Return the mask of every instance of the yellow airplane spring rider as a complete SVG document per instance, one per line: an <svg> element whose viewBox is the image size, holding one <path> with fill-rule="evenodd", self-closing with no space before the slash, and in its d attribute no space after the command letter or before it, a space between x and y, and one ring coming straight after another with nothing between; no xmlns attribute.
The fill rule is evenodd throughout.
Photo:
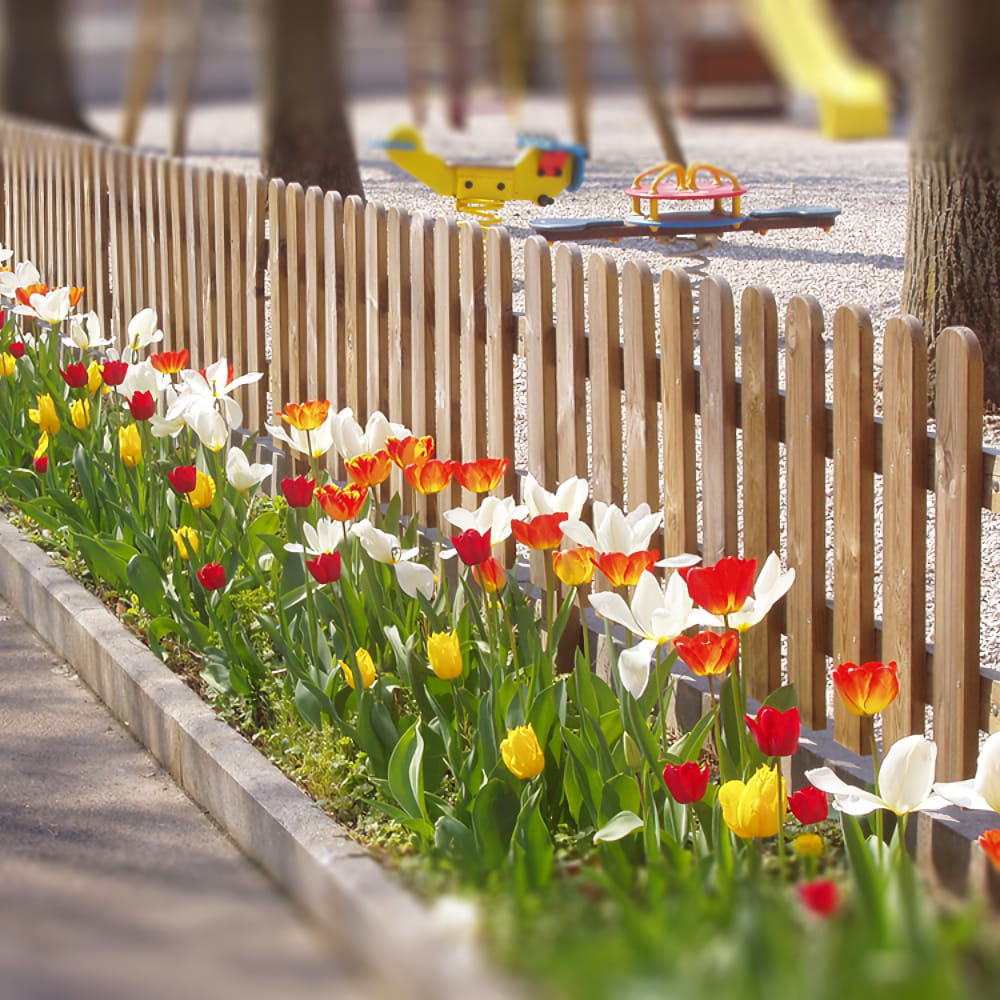
<svg viewBox="0 0 1000 1000"><path fill-rule="evenodd" d="M505 202L523 200L546 206L565 190L576 190L583 181L585 150L583 146L538 138L524 138L518 141L525 149L512 166L458 163L449 163L439 156L426 151L420 133L412 126L398 126L387 138L375 145L385 149L390 160L441 195L455 198L456 210L476 216L485 226L499 223L499 211Z"/></svg>

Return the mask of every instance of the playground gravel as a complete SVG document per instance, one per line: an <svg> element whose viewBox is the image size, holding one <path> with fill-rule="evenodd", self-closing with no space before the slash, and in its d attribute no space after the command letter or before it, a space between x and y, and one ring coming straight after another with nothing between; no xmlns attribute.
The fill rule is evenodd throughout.
<svg viewBox="0 0 1000 1000"><path fill-rule="evenodd" d="M822 307L826 324L828 393L832 374L832 327L835 310L846 303L864 306L870 313L875 333L876 366L881 365L881 334L887 320L900 311L904 258L907 191L907 145L902 127L890 138L835 143L821 138L805 116L801 120L709 118L679 122L680 139L688 159L708 161L733 172L749 190L743 205L750 210L803 206L837 206L842 212L832 230L774 231L765 236L733 233L708 252L696 253L690 245L667 246L647 239L627 238L616 244L599 241L582 245L584 259L597 249L612 253L621 266L627 259L645 263L656 276L666 267L685 268L696 285L706 275L720 276L730 283L738 304L743 289L756 283L772 289L781 315L793 295L812 294ZM640 99L625 94L596 97L590 109L591 151L582 188L561 196L547 209L516 202L504 209L503 220L512 238L516 274L534 217L608 218L622 216L630 207L622 190L639 171L664 159ZM511 163L517 156L516 138L519 131L569 138L570 128L565 100L554 96L527 99L516 122L489 96L471 101L468 129L458 133L445 127L443 106L434 104L423 133L426 147L452 161ZM367 197L384 205L458 219L452 200L435 194L394 165L372 144L412 116L404 99L370 97L356 102L352 109L356 143ZM248 103L198 106L191 115L189 147L195 161L256 171L260 121L254 105ZM1000 670L1000 599L994 596L1000 576L1000 519L983 511L982 662ZM146 113L139 143L162 150L168 131L167 111L155 108ZM96 126L111 135L118 131L119 112L97 109L90 115ZM929 538L928 628L933 629L933 545ZM986 417L986 443L1000 444L1000 419ZM520 438L516 457L523 463L527 442ZM876 538L876 573L880 568L881 546ZM525 398L522 372L516 396Z"/></svg>

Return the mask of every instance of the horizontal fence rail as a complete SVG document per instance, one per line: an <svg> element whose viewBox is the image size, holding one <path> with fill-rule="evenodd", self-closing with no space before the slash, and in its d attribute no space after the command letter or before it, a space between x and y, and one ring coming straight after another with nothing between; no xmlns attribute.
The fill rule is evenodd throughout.
<svg viewBox="0 0 1000 1000"><path fill-rule="evenodd" d="M897 317L876 333L864 308L845 306L833 318L833 398L826 394L826 332L820 304L808 294L793 298L780 317L773 293L761 286L744 289L738 308L725 280L706 277L695 295L687 274L669 269L656 278L643 263L618 264L612 256L529 238L523 252L524 315L515 315L511 239L501 227L488 231L278 181L203 167L6 120L0 124L3 241L54 283L86 284L86 301L116 338L140 307L156 308L172 347L188 346L195 367L225 355L238 369L268 372L245 405L247 426L258 430L284 403L319 397L353 409L362 421L374 409L436 439L439 454L468 461L486 454L514 456L516 419L515 365L524 366L527 470L549 489L572 474L589 478L594 500L665 510L660 546L666 554L700 551L707 561L738 552L759 560L776 550L798 576L782 608L746 635L746 673L751 694L761 698L785 677L796 684L803 716L814 729L827 727L827 661L893 659L900 663L901 695L885 717L887 740L924 729L927 708L933 713L941 779L966 777L974 767L980 732L999 729L1000 673L979 666L980 519L982 510L1000 510L1000 453L982 448L983 364L977 340L964 328L945 329L937 339L936 435L927 431L927 353L923 330L913 318ZM832 725L839 743L860 752L868 736L864 723L834 704ZM428 524L461 499L457 492L405 501ZM873 340L884 340L884 418L874 418ZM927 637L927 539L934 538L934 637ZM875 568L876 539L882 541L881 569ZM342 475L338 458L329 456L330 471ZM501 488L515 490L514 468Z"/></svg>

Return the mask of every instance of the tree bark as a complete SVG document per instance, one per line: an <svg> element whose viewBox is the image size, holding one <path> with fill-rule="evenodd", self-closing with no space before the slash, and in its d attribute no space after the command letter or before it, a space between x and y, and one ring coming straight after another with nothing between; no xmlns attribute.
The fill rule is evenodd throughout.
<svg viewBox="0 0 1000 1000"><path fill-rule="evenodd" d="M346 108L345 87L341 70L342 30L340 0L259 0L264 90L264 135L262 145L262 172L267 176L341 192L343 196L364 194Z"/></svg>
<svg viewBox="0 0 1000 1000"><path fill-rule="evenodd" d="M931 343L946 325L966 325L976 332L984 351L986 397L1000 404L1000 206L1000 62L995 41L1000 35L1000 5L993 0L921 0L917 62L911 69L911 106L913 110L910 162L910 189L902 308L922 320Z"/></svg>
<svg viewBox="0 0 1000 1000"><path fill-rule="evenodd" d="M5 0L0 11L2 39L0 53L0 108L9 113L69 129L89 132L93 131L83 117L71 74L69 51L66 42L65 0L33 0L29 3Z"/></svg>

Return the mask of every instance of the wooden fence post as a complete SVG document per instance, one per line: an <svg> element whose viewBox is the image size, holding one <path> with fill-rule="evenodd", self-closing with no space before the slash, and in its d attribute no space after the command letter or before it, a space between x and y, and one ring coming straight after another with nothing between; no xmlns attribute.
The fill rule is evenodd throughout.
<svg viewBox="0 0 1000 1000"><path fill-rule="evenodd" d="M982 437L984 373L982 351L974 333L963 327L950 327L941 333L936 342L937 369L935 414L937 430L935 468L937 530L935 538L935 648L933 682L935 737L939 751L937 775L940 780L957 780L973 774L978 750L981 546L980 502L982 485L981 441Z"/></svg>
<svg viewBox="0 0 1000 1000"><path fill-rule="evenodd" d="M357 362L365 368L367 407L365 413L357 416L362 422L375 410L385 413L388 408L387 337L388 336L386 238L386 211L382 205L370 201L365 208L365 298L366 354L358 357Z"/></svg>
<svg viewBox="0 0 1000 1000"><path fill-rule="evenodd" d="M790 301L786 316L786 377L787 391L786 430L788 521L788 565L796 570L796 579L786 598L787 614L789 680L796 685L803 722L815 730L826 727L826 658L825 543L825 443L826 433L823 316L818 303L812 296L797 296Z"/></svg>
<svg viewBox="0 0 1000 1000"><path fill-rule="evenodd" d="M344 203L344 360L346 405L351 407L357 420L363 423L367 418L368 406L365 367L368 352L367 331L364 300L365 292L365 256L364 203L356 196L349 196Z"/></svg>
<svg viewBox="0 0 1000 1000"><path fill-rule="evenodd" d="M772 551L780 556L781 525L780 520L780 425L778 367L778 319L774 295L763 286L751 286L743 291L740 313L742 401L743 519L743 550L746 557L756 559L760 566ZM781 684L780 636L785 607L773 608L764 621L744 634L742 642L742 668L749 695L761 700Z"/></svg>
<svg viewBox="0 0 1000 1000"><path fill-rule="evenodd" d="M434 225L434 295L435 385L434 394L437 450L441 456L451 459L460 459L461 424L460 401L460 318L458 230L454 222L439 218ZM436 495L438 503L444 510L456 506L456 488L450 485Z"/></svg>
<svg viewBox="0 0 1000 1000"><path fill-rule="evenodd" d="M467 223L459 230L460 276L461 434L461 461L467 462L486 455L486 317L483 234L477 223ZM474 508L479 501L476 495L463 490L460 497L465 506Z"/></svg>
<svg viewBox="0 0 1000 1000"><path fill-rule="evenodd" d="M623 502L622 411L623 378L619 310L619 275L615 259L608 253L594 252L588 260L588 279L589 363L591 394L591 490L593 499L620 506Z"/></svg>
<svg viewBox="0 0 1000 1000"><path fill-rule="evenodd" d="M528 470L545 489L554 489L558 480L557 450L556 367L555 331L553 318L551 257L549 246L540 236L527 239L525 246L525 300L526 334Z"/></svg>
<svg viewBox="0 0 1000 1000"><path fill-rule="evenodd" d="M659 503L658 410L656 386L660 376L656 358L655 308L652 275L646 263L627 261L622 270L622 317L623 321L626 459L629 472L628 489L628 506L631 511L645 501L655 510Z"/></svg>
<svg viewBox="0 0 1000 1000"><path fill-rule="evenodd" d="M725 555L738 555L735 362L735 323L733 298L729 283L722 277L704 278L700 286L700 311L699 324L701 355L700 369L703 523L703 558L706 565L713 564Z"/></svg>
<svg viewBox="0 0 1000 1000"><path fill-rule="evenodd" d="M414 213L410 223L411 299L410 313L411 327L411 376L412 430L416 436L430 435L436 436L435 386L434 378L436 368L434 330L434 224L421 213ZM434 496L419 495L416 499L416 514L423 524L438 525L437 502Z"/></svg>
<svg viewBox="0 0 1000 1000"><path fill-rule="evenodd" d="M884 340L883 379L883 567L882 571L883 603L882 660L898 663L900 687L898 698L882 715L882 740L886 748L905 735L924 732L924 705L927 699L926 624L926 563L927 507L926 474L928 455L927 428L927 345L921 324L913 317L895 317L887 325Z"/></svg>
<svg viewBox="0 0 1000 1000"><path fill-rule="evenodd" d="M587 369L587 348L584 315L584 275L582 254L578 246L561 244L555 252L555 315L557 392L556 409L558 444L558 476L561 482L576 475L588 480L587 401L586 381Z"/></svg>
<svg viewBox="0 0 1000 1000"><path fill-rule="evenodd" d="M325 256L323 209L324 192L319 187L311 186L305 190L303 212L304 278L305 312L305 390L306 398L313 400L330 398L325 376L327 365L327 343L324 326L326 313L325 293L326 289L325 273L328 265Z"/></svg>
<svg viewBox="0 0 1000 1000"><path fill-rule="evenodd" d="M869 315L860 308L845 306L837 310L834 321L833 420L834 450L834 606L832 651L834 664L845 662L863 663L875 658L874 607L874 461L873 398L873 335ZM838 697L834 701L834 739L858 753L868 752L873 733L870 719L864 719L848 711Z"/></svg>
<svg viewBox="0 0 1000 1000"><path fill-rule="evenodd" d="M685 271L667 269L660 276L660 387L663 403L662 468L664 515L663 537L664 553L670 557L684 552L695 553L698 549L695 456L695 392L693 306L690 279Z"/></svg>
<svg viewBox="0 0 1000 1000"><path fill-rule="evenodd" d="M266 203L267 183L262 177L254 175L246 178L246 211L245 269L247 278L246 289L246 363L248 371L260 371L266 375L248 390L249 403L246 415L248 427L262 429L269 417L267 406L269 375L266 361L265 322L265 282L269 252L265 238Z"/></svg>
<svg viewBox="0 0 1000 1000"><path fill-rule="evenodd" d="M273 178L268 185L267 204L269 241L270 317L271 355L269 386L272 410L277 411L288 401L286 381L288 342L287 236L286 225L286 187L283 181Z"/></svg>

